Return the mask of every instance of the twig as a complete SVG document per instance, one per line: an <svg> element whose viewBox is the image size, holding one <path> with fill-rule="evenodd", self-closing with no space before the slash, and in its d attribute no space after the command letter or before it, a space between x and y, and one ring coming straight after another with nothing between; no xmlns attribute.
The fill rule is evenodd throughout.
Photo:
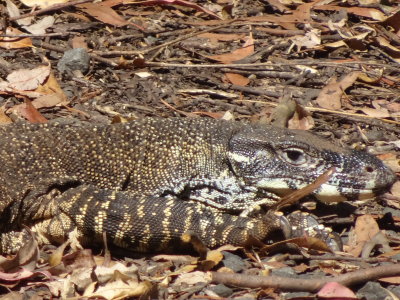
<svg viewBox="0 0 400 300"><path fill-rule="evenodd" d="M332 175L335 171L335 167L332 167L318 177L315 181L310 184L285 196L279 200L276 204L272 205L270 209L279 210L284 207L290 205L294 203L305 196L310 194L318 188L323 184L327 182L328 182Z"/></svg>
<svg viewBox="0 0 400 300"><path fill-rule="evenodd" d="M368 46L377 51L386 58L393 62L397 64L399 64L399 62L388 54L381 49L375 46L371 45Z"/></svg>
<svg viewBox="0 0 400 300"><path fill-rule="evenodd" d="M142 50L122 51L95 51L96 54L101 55L108 55L106 56L113 55L128 55L126 56L132 55L145 54L152 51L162 48L166 47L179 42L198 35L204 33L210 32L227 26L236 21L237 20L231 20L230 22L225 24L210 28L204 30L191 33L188 34L180 37L168 42L148 48Z"/></svg>
<svg viewBox="0 0 400 300"><path fill-rule="evenodd" d="M391 258L383 257L374 257L368 258L354 257L339 255L312 255L305 257L307 256L293 254L289 255L284 254L281 256L276 257L277 262L278 261L293 260L322 260L326 261L330 260L341 261L351 261L368 263L372 263L389 262Z"/></svg>
<svg viewBox="0 0 400 300"><path fill-rule="evenodd" d="M304 35L306 31L302 30L294 30L280 29L265 27L256 27L255 30L264 32L268 33L272 35L287 36L300 35ZM256 24L254 25L260 25L258 24L260 23Z"/></svg>
<svg viewBox="0 0 400 300"><path fill-rule="evenodd" d="M377 118L372 116L364 115L356 113L351 113L321 108L306 106L304 106L305 109L311 111L325 113L330 113L334 114L352 116L361 118L372 119L376 120ZM249 100L232 100L235 102L245 102L256 103L260 103L268 105L275 107L279 104L277 103L265 101ZM377 119L380 121L392 124L400 125L400 122L392 120L382 119Z"/></svg>
<svg viewBox="0 0 400 300"><path fill-rule="evenodd" d="M93 2L95 0L74 0L76 1L72 1L65 3L55 4L45 8L25 14L22 15L9 18L10 21L13 21L29 17L38 15L44 13L52 11L61 9L72 6L89 2Z"/></svg>
<svg viewBox="0 0 400 300"><path fill-rule="evenodd" d="M0 34L0 37L13 38L17 39L22 38L26 38L31 37L33 38L38 37L38 38L45 37L65 36L67 35L74 34L74 33L67 32L61 33L57 32L55 33L37 34L20 34L16 35L10 34Z"/></svg>
<svg viewBox="0 0 400 300"><path fill-rule="evenodd" d="M315 292L322 288L327 282L336 282L346 286L349 286L386 277L396 276L400 276L400 264L391 264L382 266L364 269L334 277L328 277L321 279L301 279L276 276L261 276L216 272L212 272L212 282L248 288L273 288L288 291L304 291Z"/></svg>
<svg viewBox="0 0 400 300"><path fill-rule="evenodd" d="M392 68L398 71L398 68L391 67L385 64L366 62L359 61L345 62L341 61L333 62L335 61L324 62L316 61L312 62L300 61L286 61L288 62L280 63L270 62L262 63L228 64L222 64L218 63L212 64L181 64L173 63L151 62L144 62L145 65L149 67L170 67L193 68L245 68L264 67L285 66L308 65L328 66L337 67L350 67L354 68L358 65L369 65L379 67ZM123 55L122 52L136 52L134 51L111 51L118 55ZM101 53L97 52L96 53L101 55ZM109 54L109 52L106 53Z"/></svg>

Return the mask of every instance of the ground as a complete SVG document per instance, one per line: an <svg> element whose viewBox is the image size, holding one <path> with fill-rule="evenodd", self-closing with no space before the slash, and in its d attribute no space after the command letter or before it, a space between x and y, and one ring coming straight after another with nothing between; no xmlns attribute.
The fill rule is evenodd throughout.
<svg viewBox="0 0 400 300"><path fill-rule="evenodd" d="M140 2L116 0L99 1L78 0L58 3L38 0L0 3L2 19L0 25L0 123L64 121L74 119L84 122L109 123L150 116L223 118L255 122L271 122L278 126L309 130L343 145L363 149L377 155L395 171L399 173L400 98L400 7L397 1L368 1L232 0L193 1L175 0L145 0ZM17 257L0 260L0 291L5 297L46 299L80 297L115 299L127 297L178 299L304 299L318 292L318 296L375 299L400 297L400 273L389 268L399 266L400 190L398 182L381 200L359 205L344 203L334 206L317 205L317 209L308 208L341 235L345 244L344 253L326 253L307 248L299 241L277 245L267 251L238 249L230 246L210 252L205 260L196 255L139 255L127 253L92 252L88 249L78 250L68 245L58 248L51 246L38 248L34 240L23 248ZM342 285L320 289L325 277L350 273L350 283L342 277L335 278ZM240 278L230 278L229 273L238 273ZM291 278L306 279L301 282L292 282ZM318 278L318 283L311 282L310 277ZM389 275L398 276L378 280ZM219 277L207 271L216 271ZM263 275L284 276L278 278Z"/></svg>

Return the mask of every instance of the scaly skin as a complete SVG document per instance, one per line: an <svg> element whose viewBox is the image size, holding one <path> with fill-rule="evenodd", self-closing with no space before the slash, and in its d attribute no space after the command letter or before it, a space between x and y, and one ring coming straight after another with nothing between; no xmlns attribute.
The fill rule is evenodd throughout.
<svg viewBox="0 0 400 300"><path fill-rule="evenodd" d="M181 234L190 232L200 237L207 246L212 247L227 243L244 245L250 235L261 240L266 239L272 230L282 227L282 219L273 215L257 218L238 216L241 212L257 205L268 206L281 196L310 183L331 167L336 167L330 180L314 192L323 201L337 201L370 197L388 188L395 180L395 175L380 160L369 154L341 148L306 132L289 130L263 125L246 125L241 123L203 119L148 119L128 123L109 125L9 125L1 128L0 160L0 186L1 252L15 252L29 235L24 226L38 233L42 243L62 243L74 230L79 241L85 244L101 243L104 231L112 244L135 251L163 250L179 245Z"/></svg>

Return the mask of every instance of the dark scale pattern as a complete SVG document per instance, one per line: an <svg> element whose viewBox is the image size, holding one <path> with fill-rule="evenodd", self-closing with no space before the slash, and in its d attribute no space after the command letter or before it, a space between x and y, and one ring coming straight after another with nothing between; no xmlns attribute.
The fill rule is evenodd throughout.
<svg viewBox="0 0 400 300"><path fill-rule="evenodd" d="M284 195L311 182L331 167L337 168L331 179L316 192L316 196L326 201L338 201L347 198L367 198L387 188L394 182L394 174L377 159L367 154L343 149L305 132L282 129L264 125L245 125L240 123L202 119L149 119L107 126L50 124L42 125L13 125L1 127L0 162L2 166L0 173L0 252L15 252L28 236L25 226L38 234L41 243L62 243L72 232L80 242L88 245L101 244L104 231L112 244L136 251L162 250L178 246L183 233L190 232L199 237L207 246L212 247L227 243L244 245L250 235L262 240L268 237L270 231L282 226L282 219L271 213L259 219L237 216L244 210L248 213L258 205L268 205L274 202L275 194ZM272 195L271 199L265 199L260 195Z"/></svg>

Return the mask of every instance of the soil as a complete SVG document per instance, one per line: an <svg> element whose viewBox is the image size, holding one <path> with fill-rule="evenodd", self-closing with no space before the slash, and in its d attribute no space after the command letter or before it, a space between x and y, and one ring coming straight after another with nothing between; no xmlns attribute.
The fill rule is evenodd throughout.
<svg viewBox="0 0 400 300"><path fill-rule="evenodd" d="M39 107L35 97L15 91L0 91L0 102L6 119L0 122L41 122L67 120L107 124L146 117L226 118L246 122L271 122L278 126L309 130L339 144L366 150L378 156L399 173L400 101L400 22L399 4L395 1L362 5L357 1L335 1L319 6L318 2L259 0L232 1L228 0L202 1L145 1L141 5L109 0L94 4L87 1L73 1L47 11L16 5L22 15L31 13L33 24L48 16L54 17L54 23L41 34L30 34L7 9L10 4L0 5L4 18L0 24L4 42L7 27L19 29L18 35L26 34L34 46L17 48L0 46L0 79L5 82L11 72L47 66L62 90L60 101ZM138 282L146 282L142 292L118 296L168 299L310 299L318 289L311 290L258 287L210 282L205 271L233 272L245 275L276 275L288 278L320 278L389 263L399 265L400 192L398 186L380 200L361 205L349 203L327 206L320 204L311 212L319 215L324 223L341 235L345 245L352 244L357 227L372 230L369 221L374 222L384 237L375 243L362 260L345 246L345 253L332 254L305 248L296 245L268 252L227 247L220 258L210 260L212 265L199 261L199 256L138 255L124 252L112 254L112 261L102 253L66 248L59 271L48 263L55 247L40 248L41 258L37 260L31 276L10 281L0 274L1 293L9 297L64 298L89 296L100 298L116 299L118 295L106 296L99 288L111 283L90 277L96 286L80 286L73 279L80 258L86 261L81 268L92 269L104 263L115 266L116 261L126 267L135 266ZM390 291L400 297L400 276L378 282L375 278L362 280L351 286L355 299L384 299L372 297ZM60 67L60 62L68 49L84 49L75 67ZM30 109L12 109L24 102ZM63 287L54 283L69 278ZM377 11L382 19L372 18ZM367 221L359 218L371 217Z"/></svg>

